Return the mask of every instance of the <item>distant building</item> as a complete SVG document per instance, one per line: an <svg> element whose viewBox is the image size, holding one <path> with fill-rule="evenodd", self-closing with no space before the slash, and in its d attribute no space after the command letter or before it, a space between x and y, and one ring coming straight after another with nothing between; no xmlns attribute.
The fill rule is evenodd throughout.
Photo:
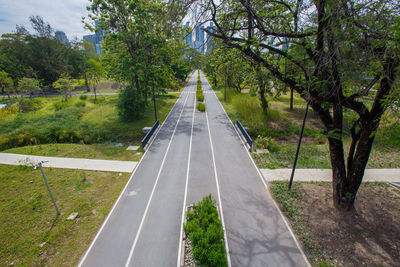
<svg viewBox="0 0 400 267"><path fill-rule="evenodd" d="M189 45L191 48L192 44L192 32L190 31L191 32L187 34L185 38L185 43ZM184 26L184 28L189 29L190 25L189 20Z"/></svg>
<svg viewBox="0 0 400 267"><path fill-rule="evenodd" d="M198 52L203 53L204 53L205 41L204 43L205 39L204 37L205 35L204 28L205 27L200 25L195 27L195 37L194 47L192 47L198 51Z"/></svg>
<svg viewBox="0 0 400 267"><path fill-rule="evenodd" d="M101 22L95 22L96 30L95 34L83 36L83 40L87 42L92 43L94 47L97 54L102 54L101 43L103 39L104 31L100 28Z"/></svg>
<svg viewBox="0 0 400 267"><path fill-rule="evenodd" d="M69 45L69 41L66 35L63 31L56 31L55 34L55 38L59 40L62 43L67 45L68 43Z"/></svg>
<svg viewBox="0 0 400 267"><path fill-rule="evenodd" d="M101 45L101 41L102 43L104 33L103 29L100 28L102 23L98 21L96 21L95 24L96 28L95 37L95 43L96 53L98 54L102 54Z"/></svg>
<svg viewBox="0 0 400 267"><path fill-rule="evenodd" d="M212 43L213 37L211 35L207 34L206 45L206 52L207 54L211 52L212 48ZM210 25L206 27L207 30L212 33L212 31L213 33L215 29L215 25L214 27L213 22L210 22Z"/></svg>
<svg viewBox="0 0 400 267"><path fill-rule="evenodd" d="M91 44L95 45L95 36L94 34L92 35L87 35L83 36L83 40L89 43L93 43Z"/></svg>

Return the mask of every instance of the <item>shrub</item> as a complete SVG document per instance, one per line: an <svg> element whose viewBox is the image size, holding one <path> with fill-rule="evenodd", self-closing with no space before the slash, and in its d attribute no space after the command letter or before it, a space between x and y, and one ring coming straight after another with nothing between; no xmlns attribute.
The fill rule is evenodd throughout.
<svg viewBox="0 0 400 267"><path fill-rule="evenodd" d="M87 95L80 95L79 99L80 97L80 101L81 100L85 101L87 99Z"/></svg>
<svg viewBox="0 0 400 267"><path fill-rule="evenodd" d="M206 108L205 104L203 103L199 103L198 106L198 110L201 112L205 112Z"/></svg>
<svg viewBox="0 0 400 267"><path fill-rule="evenodd" d="M267 136L265 137L258 136L257 140L256 141L256 147L259 148L263 149L267 149L271 152L276 152L280 151L280 146L276 144L273 138Z"/></svg>
<svg viewBox="0 0 400 267"><path fill-rule="evenodd" d="M204 95L203 94L199 94L197 97L197 100L201 102L205 101L204 100Z"/></svg>
<svg viewBox="0 0 400 267"><path fill-rule="evenodd" d="M81 107L85 107L86 103L81 101L77 101L79 102L76 102L75 106L79 108Z"/></svg>
<svg viewBox="0 0 400 267"><path fill-rule="evenodd" d="M137 91L132 85L128 85L125 89L121 91L117 105L119 117L123 121L129 122L142 117L146 109L146 105L144 99Z"/></svg>
<svg viewBox="0 0 400 267"><path fill-rule="evenodd" d="M23 105L24 105L24 110L25 112L29 112L38 110L42 108L42 103L44 102L40 99L38 98L34 98L28 99L30 98L25 98Z"/></svg>
<svg viewBox="0 0 400 267"><path fill-rule="evenodd" d="M200 266L227 266L227 260L225 247L223 241L224 233L220 219L218 217L218 212L215 206L215 202L212 200L211 195L207 195L201 202L193 206L192 211L188 210L186 217L187 217L187 221L184 225L184 230L191 241L193 246L193 255Z"/></svg>
<svg viewBox="0 0 400 267"><path fill-rule="evenodd" d="M65 101L57 101L53 103L53 106L56 111L58 111L67 107L69 103Z"/></svg>

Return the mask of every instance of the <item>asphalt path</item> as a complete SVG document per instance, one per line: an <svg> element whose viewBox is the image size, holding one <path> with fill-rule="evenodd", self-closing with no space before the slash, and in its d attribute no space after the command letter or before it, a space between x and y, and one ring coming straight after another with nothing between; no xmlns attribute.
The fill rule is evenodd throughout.
<svg viewBox="0 0 400 267"><path fill-rule="evenodd" d="M131 177L106 219L79 263L79 266L175 266L177 262L182 208L186 178L186 165L188 160L190 133L190 125L193 115L197 75L193 75L187 86L176 103L151 144L134 171Z"/></svg>
<svg viewBox="0 0 400 267"><path fill-rule="evenodd" d="M241 140L238 134L204 76L201 75L207 110L203 113L195 110L195 96L197 77L196 71L145 153L94 239L80 261L79 266L180 266L183 231L182 227L186 206L199 201L209 193L216 200L225 232L225 243L229 251L228 260L230 266L307 266L308 263L298 246L290 230L267 190L266 185Z"/></svg>
<svg viewBox="0 0 400 267"><path fill-rule="evenodd" d="M220 191L220 198L230 255L231 266L309 266L308 262L298 245L285 220L269 194L264 181L242 141L237 131L226 114L221 104L203 74L201 78L205 97L209 126L213 148Z"/></svg>

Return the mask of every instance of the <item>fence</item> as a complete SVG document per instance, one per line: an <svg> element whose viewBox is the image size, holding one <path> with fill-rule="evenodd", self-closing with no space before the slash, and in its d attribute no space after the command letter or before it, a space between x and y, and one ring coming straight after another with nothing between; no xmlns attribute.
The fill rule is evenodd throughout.
<svg viewBox="0 0 400 267"><path fill-rule="evenodd" d="M141 143L142 141L142 148L144 149L147 144L151 138L155 131L159 125L159 120L157 120L154 124L150 130L142 140Z"/></svg>
<svg viewBox="0 0 400 267"><path fill-rule="evenodd" d="M252 139L242 125L238 119L236 119L236 124L238 128L241 132L247 142L250 147L250 152L252 152L253 148L253 143Z"/></svg>

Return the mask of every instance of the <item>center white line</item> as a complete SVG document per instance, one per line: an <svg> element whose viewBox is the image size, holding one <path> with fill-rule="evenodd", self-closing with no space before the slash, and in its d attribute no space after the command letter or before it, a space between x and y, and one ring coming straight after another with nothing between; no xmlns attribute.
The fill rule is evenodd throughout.
<svg viewBox="0 0 400 267"><path fill-rule="evenodd" d="M140 224L134 241L129 254L128 258L126 262L125 267L128 267L132 259L133 254L144 223L151 202L162 171L164 166L165 161L169 151L170 147L175 135L176 130L182 115L188 98L190 94L187 94L186 98L181 111L170 140L165 154L162 161L154 186L153 186L151 194L147 204Z"/></svg>

